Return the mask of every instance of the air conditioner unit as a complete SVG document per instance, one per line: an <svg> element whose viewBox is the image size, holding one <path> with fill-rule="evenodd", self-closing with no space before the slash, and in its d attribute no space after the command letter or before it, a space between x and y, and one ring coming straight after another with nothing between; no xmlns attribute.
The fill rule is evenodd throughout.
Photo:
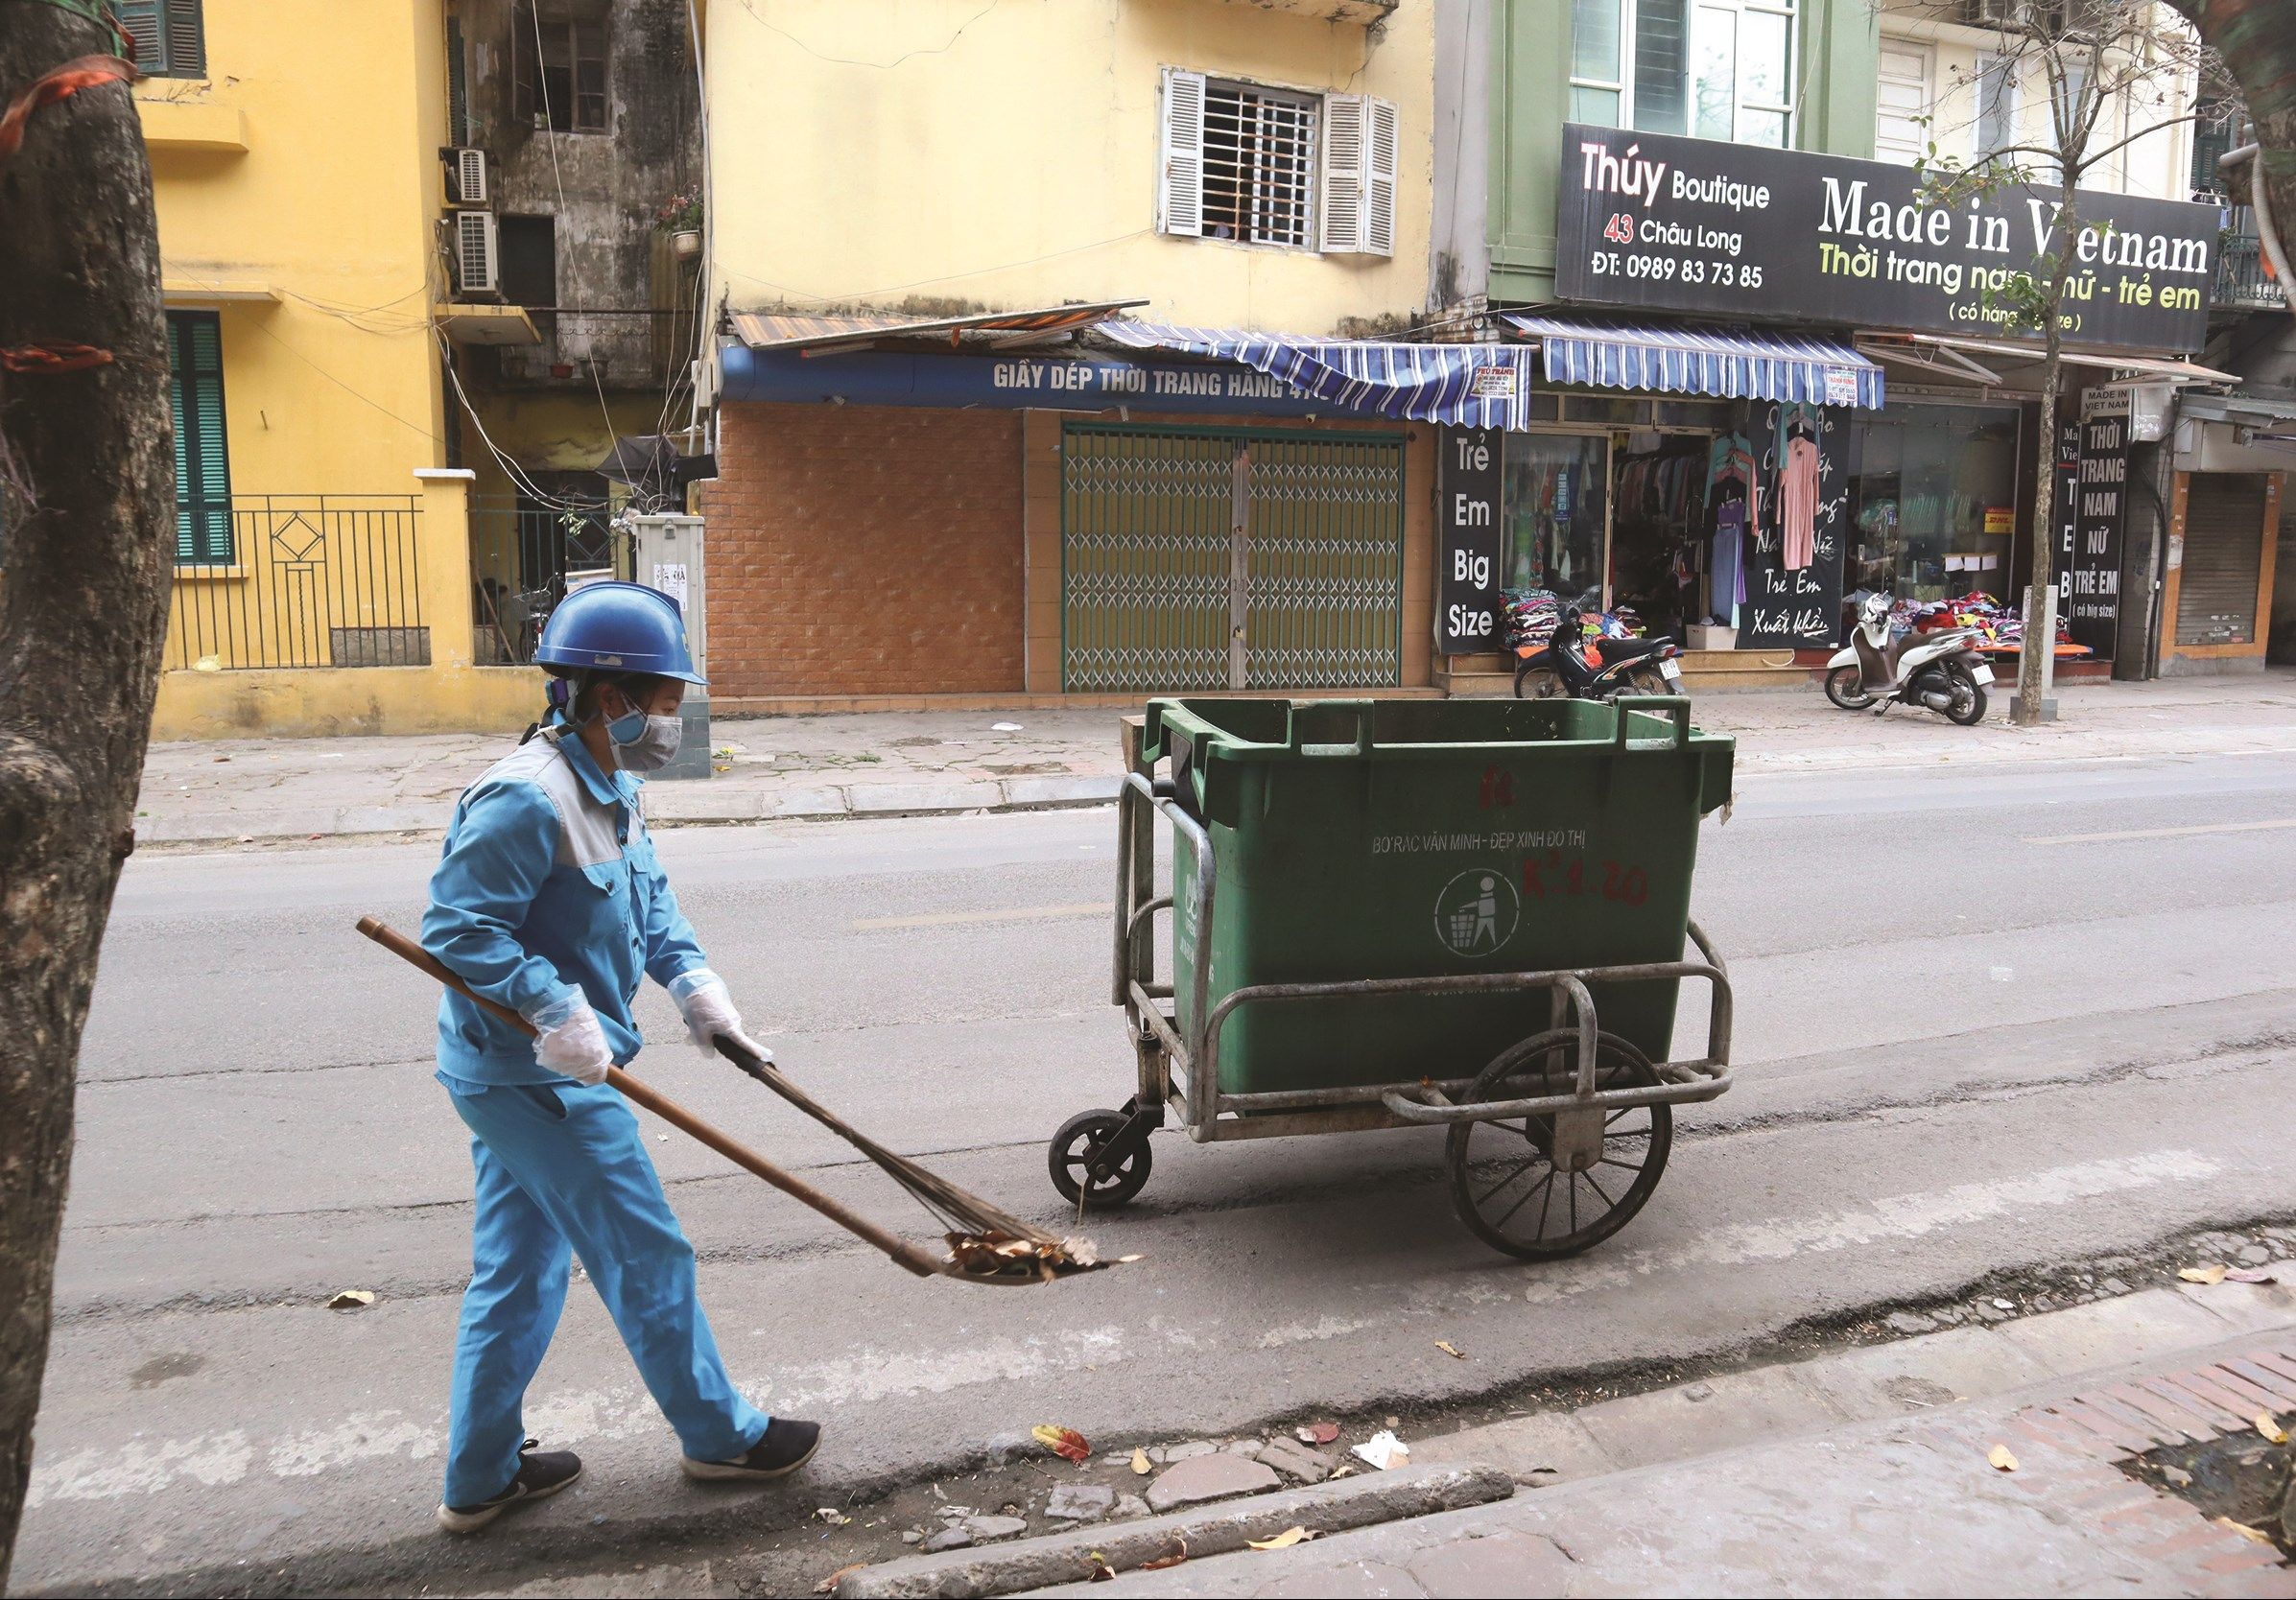
<svg viewBox="0 0 2296 1600"><path fill-rule="evenodd" d="M456 272L460 293L465 297L477 295L498 296L500 293L496 217L491 211L466 210L454 213Z"/></svg>
<svg viewBox="0 0 2296 1600"><path fill-rule="evenodd" d="M489 203L487 153L484 149L464 147L448 150L448 184L450 203L459 206L484 206Z"/></svg>

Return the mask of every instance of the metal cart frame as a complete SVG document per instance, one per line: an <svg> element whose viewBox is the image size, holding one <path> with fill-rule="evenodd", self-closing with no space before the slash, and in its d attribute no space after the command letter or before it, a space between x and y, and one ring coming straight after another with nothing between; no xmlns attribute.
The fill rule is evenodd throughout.
<svg viewBox="0 0 2296 1600"><path fill-rule="evenodd" d="M1173 983L1155 976L1154 920L1160 910L1185 914L1198 930L1189 979L1196 996L1208 995L1217 881L1210 832L1178 802L1171 780L1157 780L1137 755L1137 732L1127 736L1129 769L1118 795L1117 891L1113 930L1111 1000L1126 1011L1137 1059L1137 1092L1085 1170L1088 1188L1139 1154L1171 1112L1195 1142L1494 1121L1503 1118L1552 1118L1551 1159L1558 1169L1584 1170L1601 1159L1605 1127L1622 1108L1711 1101L1729 1089L1733 997L1726 965L1694 920L1687 929L1700 959L1545 971L1249 985L1227 995L1182 1031ZM1295 1003L1339 997L1484 994L1538 990L1550 992L1550 1028L1574 1031L1575 1074L1572 1092L1501 1100L1460 1101L1492 1064L1477 1063L1468 1076L1280 1092L1229 1093L1219 1084L1219 1046L1226 1024L1242 1006ZM1710 985L1707 1055L1694 1060L1650 1062L1656 1083L1598 1089L1598 1017L1590 983L1700 978ZM1175 896L1155 894L1155 814L1195 845L1195 867L1182 906Z"/></svg>

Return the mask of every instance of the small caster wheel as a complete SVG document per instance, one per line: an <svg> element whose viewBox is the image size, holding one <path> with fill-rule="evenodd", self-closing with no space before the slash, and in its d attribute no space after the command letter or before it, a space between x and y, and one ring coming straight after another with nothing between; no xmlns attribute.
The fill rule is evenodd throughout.
<svg viewBox="0 0 2296 1600"><path fill-rule="evenodd" d="M1093 1210L1114 1209L1131 1201L1147 1183L1152 1164L1149 1146L1145 1141L1112 1171L1087 1188L1088 1171L1102 1148L1128 1120L1124 1113L1112 1110L1094 1110L1078 1114L1063 1123L1049 1146L1049 1171L1053 1186L1066 1201Z"/></svg>

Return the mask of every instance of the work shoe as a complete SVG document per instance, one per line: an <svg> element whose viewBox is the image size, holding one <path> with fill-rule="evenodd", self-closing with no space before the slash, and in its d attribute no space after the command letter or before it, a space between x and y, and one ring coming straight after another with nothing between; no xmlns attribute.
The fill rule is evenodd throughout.
<svg viewBox="0 0 2296 1600"><path fill-rule="evenodd" d="M495 1496L473 1505L453 1506L441 1504L436 1513L440 1526L450 1533L465 1534L477 1531L515 1506L553 1495L578 1479L582 1470L578 1455L568 1451L537 1452L538 1440L529 1438L522 1447L520 1465L509 1487Z"/></svg>
<svg viewBox="0 0 2296 1600"><path fill-rule="evenodd" d="M805 1465L817 1450L821 1430L817 1424L774 1418L760 1440L744 1456L728 1461L705 1461L687 1456L680 1459L686 1476L698 1481L769 1481L787 1476Z"/></svg>

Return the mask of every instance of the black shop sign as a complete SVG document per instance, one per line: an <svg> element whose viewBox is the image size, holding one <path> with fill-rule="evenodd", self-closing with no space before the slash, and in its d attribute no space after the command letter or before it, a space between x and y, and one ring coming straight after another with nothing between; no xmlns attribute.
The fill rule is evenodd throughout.
<svg viewBox="0 0 2296 1600"><path fill-rule="evenodd" d="M1477 654L1498 648L1502 435L1498 430L1446 429L1439 435L1437 544L1442 562L1439 586L1438 649L1444 655Z"/></svg>
<svg viewBox="0 0 2296 1600"><path fill-rule="evenodd" d="M2067 619L2073 641L2105 657L2114 654L2118 612L2121 543L2125 520L2129 468L2129 390L2118 389L2092 394L2084 405L2073 489L2071 555L2056 576L2059 614Z"/></svg>
<svg viewBox="0 0 2296 1600"><path fill-rule="evenodd" d="M1566 125L1558 224L1558 294L1563 300L1740 318L1776 318L1992 338L2015 337L2000 289L2012 274L2038 271L2043 256L2058 247L2063 191L2046 186L2009 186L1949 208L1927 203L1918 175L1907 166L1572 124ZM2219 217L2214 207L2081 190L2076 214L2106 228L2080 231L2061 314L2067 340L2094 347L2193 351L2205 341Z"/></svg>

